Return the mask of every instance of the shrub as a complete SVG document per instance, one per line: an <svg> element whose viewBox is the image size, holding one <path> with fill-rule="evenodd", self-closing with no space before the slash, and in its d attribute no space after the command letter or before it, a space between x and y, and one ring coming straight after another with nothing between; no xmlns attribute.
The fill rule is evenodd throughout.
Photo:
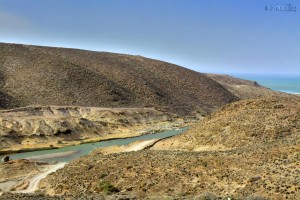
<svg viewBox="0 0 300 200"><path fill-rule="evenodd" d="M250 195L252 196L248 196L245 200L269 200L267 198L259 195Z"/></svg>
<svg viewBox="0 0 300 200"><path fill-rule="evenodd" d="M120 190L114 186L110 183L105 181L99 181L98 183L98 187L100 190L101 191L107 194L110 194L119 192Z"/></svg>
<svg viewBox="0 0 300 200"><path fill-rule="evenodd" d="M196 197L197 200L217 200L217 197L213 194L208 192L204 192L206 193L203 193Z"/></svg>
<svg viewBox="0 0 300 200"><path fill-rule="evenodd" d="M102 179L106 177L108 175L105 173L103 173L99 175L99 178Z"/></svg>

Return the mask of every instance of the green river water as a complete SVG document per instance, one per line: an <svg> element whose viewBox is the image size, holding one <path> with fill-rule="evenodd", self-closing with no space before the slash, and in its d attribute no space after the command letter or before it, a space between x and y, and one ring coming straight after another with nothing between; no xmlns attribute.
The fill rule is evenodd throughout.
<svg viewBox="0 0 300 200"><path fill-rule="evenodd" d="M176 135L185 131L189 128L187 127L184 128L176 129L168 131L161 132L153 134L148 134L136 137L120 139L115 139L104 141L97 142L93 143L89 143L78 145L73 146L69 146L57 149L43 150L29 152L19 153L9 155L11 160L12 159L22 159L34 156L49 155L47 154L61 153L65 152L76 151L76 152L70 155L62 156L63 157L58 157L43 159L39 159L40 161L51 162L68 162L74 159L87 154L89 153L96 148L103 147L118 145L127 145L130 143L141 140L145 140L158 139L170 137Z"/></svg>

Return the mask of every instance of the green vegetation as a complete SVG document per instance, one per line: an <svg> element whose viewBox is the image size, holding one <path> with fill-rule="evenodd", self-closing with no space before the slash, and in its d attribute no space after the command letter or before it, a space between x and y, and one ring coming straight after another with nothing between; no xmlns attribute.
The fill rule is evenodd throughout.
<svg viewBox="0 0 300 200"><path fill-rule="evenodd" d="M100 174L99 178L101 179L106 177L108 175L104 173L102 174Z"/></svg>
<svg viewBox="0 0 300 200"><path fill-rule="evenodd" d="M198 196L199 200L217 200L217 197L213 194L206 192Z"/></svg>
<svg viewBox="0 0 300 200"><path fill-rule="evenodd" d="M98 183L98 189L101 189L99 190L109 195L115 193L119 192L120 190L114 186L110 183L106 181L100 180Z"/></svg>

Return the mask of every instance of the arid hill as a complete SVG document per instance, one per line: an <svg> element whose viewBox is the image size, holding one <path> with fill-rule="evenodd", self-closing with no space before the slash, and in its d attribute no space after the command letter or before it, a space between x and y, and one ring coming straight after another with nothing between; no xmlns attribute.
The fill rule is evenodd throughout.
<svg viewBox="0 0 300 200"><path fill-rule="evenodd" d="M163 141L155 145L155 149L175 149L200 151L207 149L226 149L249 146L261 143L261 144L282 142L295 144L300 142L300 98L295 97L293 98L265 98L249 100L242 100L228 105L207 117L198 123L185 133Z"/></svg>
<svg viewBox="0 0 300 200"><path fill-rule="evenodd" d="M0 48L0 108L15 108L0 111L0 142L1 152L35 147L60 147L67 143L74 144L91 140L118 136L125 137L176 126L186 121L180 117L192 114L202 116L217 110L200 121L185 133L156 143L148 150L108 154L104 155L102 150L98 149L87 155L72 161L63 168L49 175L40 184L40 194L33 195L17 194L4 194L1 199L42 199L44 194L51 195L59 195L63 198L76 199L96 198L103 199L225 199L253 200L274 199L297 199L300 195L299 179L300 137L300 100L296 96L278 93L267 89L256 83L227 76L202 74L168 63L137 56L69 49L7 44L1 43Z"/></svg>
<svg viewBox="0 0 300 200"><path fill-rule="evenodd" d="M104 155L102 149L97 149L90 154L73 161L60 170L50 175L42 181L41 188L46 194L66 195L66 197L91 196L98 194L110 196L128 196L132 199L164 199L218 199L259 200L297 199L300 195L299 163L300 153L300 120L299 116L300 108L300 99L296 98L267 98L252 100L243 100L224 107L201 121L185 133L156 143L151 149L137 152L125 152Z"/></svg>
<svg viewBox="0 0 300 200"><path fill-rule="evenodd" d="M217 82L200 73L169 63L137 56L73 49L45 47L25 45L0 43L0 108L13 108L31 105L87 106L98 107L135 107L164 106L179 107L183 110L191 111L197 108L204 112L208 112L216 108L231 102L238 100L238 98Z"/></svg>
<svg viewBox="0 0 300 200"><path fill-rule="evenodd" d="M68 197L82 197L91 196L99 194L110 196L115 194L120 196L125 195L132 197L127 199L202 199L221 200L230 198L240 200L271 200L286 199L295 200L300 195L299 178L299 147L287 147L277 148L269 146L262 146L255 149L248 148L231 151L215 151L195 152L173 151L159 151L147 150L136 152L103 155L95 150L92 154L85 156L73 161L60 170L50 175L42 181L40 188L50 195L62 195ZM111 190L114 188L118 190Z"/></svg>

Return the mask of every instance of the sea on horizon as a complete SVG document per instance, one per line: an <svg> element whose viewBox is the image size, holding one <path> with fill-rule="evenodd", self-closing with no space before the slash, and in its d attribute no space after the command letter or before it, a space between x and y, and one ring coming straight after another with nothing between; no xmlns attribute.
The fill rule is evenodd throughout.
<svg viewBox="0 0 300 200"><path fill-rule="evenodd" d="M300 94L300 75L278 75L248 74L229 74L231 75L238 78L254 81L258 82L261 85L270 89L283 92L294 94Z"/></svg>

